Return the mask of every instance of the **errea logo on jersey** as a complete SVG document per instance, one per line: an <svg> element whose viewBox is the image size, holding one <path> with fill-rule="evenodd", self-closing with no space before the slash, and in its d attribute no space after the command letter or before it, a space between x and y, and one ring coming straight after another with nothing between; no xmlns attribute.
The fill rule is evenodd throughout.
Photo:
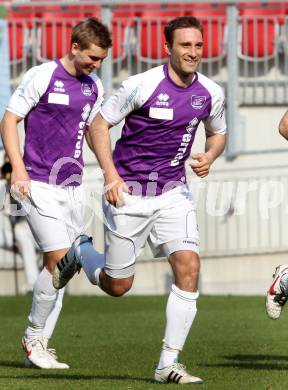
<svg viewBox="0 0 288 390"><path fill-rule="evenodd" d="M168 94L164 93L160 93L157 97L158 101L157 99L156 104L158 106L167 106L165 107L169 106L169 102L167 101L171 98L170 97Z"/></svg>
<svg viewBox="0 0 288 390"><path fill-rule="evenodd" d="M54 91L57 92L65 92L64 85L64 83L60 80L56 80L54 83Z"/></svg>

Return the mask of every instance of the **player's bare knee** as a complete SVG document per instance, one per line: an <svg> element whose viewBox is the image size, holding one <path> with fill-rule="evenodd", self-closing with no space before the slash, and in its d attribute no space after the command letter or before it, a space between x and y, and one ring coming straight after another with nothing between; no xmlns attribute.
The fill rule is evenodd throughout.
<svg viewBox="0 0 288 390"><path fill-rule="evenodd" d="M132 281L130 278L124 279L112 279L111 277L110 282L108 287L106 290L106 292L110 293L108 294L115 297L120 297L124 295L125 293L129 291L132 285L133 282L133 278Z"/></svg>
<svg viewBox="0 0 288 390"><path fill-rule="evenodd" d="M54 270L58 262L59 261L47 261L43 263L45 264L44 265L47 270L51 273L53 273Z"/></svg>
<svg viewBox="0 0 288 390"><path fill-rule="evenodd" d="M45 267L49 272L50 273L52 274L54 270L56 264L47 262L45 263Z"/></svg>
<svg viewBox="0 0 288 390"><path fill-rule="evenodd" d="M68 249L67 247L67 249L63 249L55 251L47 252L46 251L43 255L43 263L46 269L52 274L57 264L63 257L67 253Z"/></svg>

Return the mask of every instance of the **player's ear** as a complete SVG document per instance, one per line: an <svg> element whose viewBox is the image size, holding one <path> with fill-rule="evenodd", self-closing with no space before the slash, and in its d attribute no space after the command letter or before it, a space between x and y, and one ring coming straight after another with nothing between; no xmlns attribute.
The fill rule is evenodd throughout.
<svg viewBox="0 0 288 390"><path fill-rule="evenodd" d="M171 50L170 46L168 42L165 42L165 51L167 55L171 55Z"/></svg>
<svg viewBox="0 0 288 390"><path fill-rule="evenodd" d="M74 56L76 53L79 49L79 44L75 42L73 43L72 43L71 48L71 52Z"/></svg>

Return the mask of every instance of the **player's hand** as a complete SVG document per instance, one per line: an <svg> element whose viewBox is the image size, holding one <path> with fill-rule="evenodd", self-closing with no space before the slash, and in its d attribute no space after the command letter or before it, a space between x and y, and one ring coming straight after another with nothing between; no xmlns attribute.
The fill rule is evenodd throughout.
<svg viewBox="0 0 288 390"><path fill-rule="evenodd" d="M197 176L203 178L209 174L210 167L213 161L212 160L207 153L199 153L192 156L193 161L189 164L194 172L195 172Z"/></svg>
<svg viewBox="0 0 288 390"><path fill-rule="evenodd" d="M123 192L127 193L131 193L128 187L121 177L118 175L107 175L106 177L105 175L104 191L107 201L115 207L118 207L124 204L124 201Z"/></svg>
<svg viewBox="0 0 288 390"><path fill-rule="evenodd" d="M20 170L14 169L12 170L11 179L11 195L17 200L18 197L21 201L21 199L25 199L28 195L30 192L31 185L31 181L29 176L26 170Z"/></svg>

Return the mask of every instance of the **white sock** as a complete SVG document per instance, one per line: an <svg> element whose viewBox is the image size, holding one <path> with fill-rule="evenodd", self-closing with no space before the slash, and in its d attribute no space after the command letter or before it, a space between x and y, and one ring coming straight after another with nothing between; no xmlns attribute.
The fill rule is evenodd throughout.
<svg viewBox="0 0 288 390"><path fill-rule="evenodd" d="M15 237L18 248L20 253L23 260L24 269L27 283L27 290L32 291L39 274L39 270L37 264L37 256L34 242L32 234L26 220L22 219L17 223L15 225Z"/></svg>
<svg viewBox="0 0 288 390"><path fill-rule="evenodd" d="M280 282L280 287L284 294L287 295L288 295L288 272L284 273L281 277Z"/></svg>
<svg viewBox="0 0 288 390"><path fill-rule="evenodd" d="M197 292L194 293L181 290L173 283L166 307L166 326L162 349L158 366L159 369L166 367L178 361L178 355L183 347L197 312L196 303L199 293Z"/></svg>
<svg viewBox="0 0 288 390"><path fill-rule="evenodd" d="M91 242L85 242L80 245L80 260L84 271L87 277L92 284L99 285L99 275L101 271L105 264L104 255L96 251ZM79 256L78 252L79 248L77 248L77 256Z"/></svg>
<svg viewBox="0 0 288 390"><path fill-rule="evenodd" d="M57 297L51 312L50 313L46 321L45 326L43 332L43 336L48 339L50 339L51 338L53 333L60 314L62 307L62 303L64 295L65 287L57 291L57 294L56 292Z"/></svg>
<svg viewBox="0 0 288 390"><path fill-rule="evenodd" d="M31 311L28 317L29 324L25 332L25 337L41 337L48 317L55 304L57 297L57 290L53 287L52 280L52 276L46 268L44 267L38 277L34 286L33 293L33 298Z"/></svg>

